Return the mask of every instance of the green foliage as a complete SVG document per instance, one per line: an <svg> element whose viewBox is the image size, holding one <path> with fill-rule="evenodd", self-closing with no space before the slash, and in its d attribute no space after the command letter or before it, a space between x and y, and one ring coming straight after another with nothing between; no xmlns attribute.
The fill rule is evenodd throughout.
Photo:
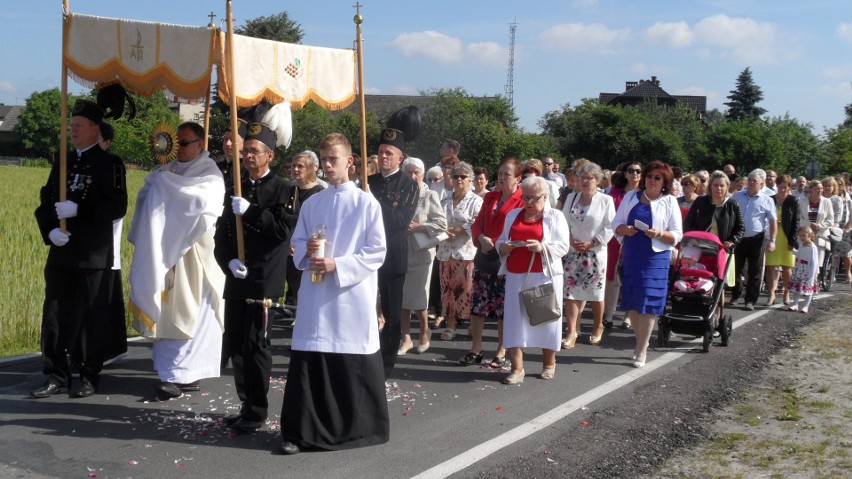
<svg viewBox="0 0 852 479"><path fill-rule="evenodd" d="M840 128L836 129L830 129L826 131L826 173L852 172L852 128Z"/></svg>
<svg viewBox="0 0 852 479"><path fill-rule="evenodd" d="M44 185L49 173L48 168L28 168L0 166L0 175L8 184L0 192L0 203L17 205L5 210L0 222L0 237L4 246L0 251L0 280L4 286L4 300L0 305L0 357L35 352L39 350L39 339L44 288L43 270L49 248L44 243L32 214L38 204L40 188ZM133 248L126 239L135 206L136 196L143 183L145 172L129 170L127 174L129 201L127 214L124 219L124 238L122 242L122 266L125 300L129 297L128 277ZM125 319L129 322L129 314Z"/></svg>
<svg viewBox="0 0 852 479"><path fill-rule="evenodd" d="M844 107L845 114L845 118L841 126L844 128L852 128L852 102Z"/></svg>
<svg viewBox="0 0 852 479"><path fill-rule="evenodd" d="M739 74L736 83L736 88L730 92L728 98L732 101L724 103L729 108L726 114L726 118L730 120L759 119L766 111L766 110L756 105L763 100L763 94L761 88L754 83L750 69L748 67Z"/></svg>
<svg viewBox="0 0 852 479"><path fill-rule="evenodd" d="M142 168L149 169L155 167L155 161L152 157L149 140L151 133L156 125L162 122L166 123L176 128L180 122L179 116L170 110L170 102L161 91L149 97L144 97L132 94L137 111L135 118L128 122L126 108L124 117L117 120L110 120L115 130L115 137L109 152L116 154L126 162L139 164Z"/></svg>
<svg viewBox="0 0 852 479"><path fill-rule="evenodd" d="M548 112L539 123L545 134L556 138L560 155L569 160L586 158L610 169L623 161L638 161L646 163L652 160L658 160L690 170L694 158L703 156L704 150L702 125L694 111L682 106L673 108L651 103L639 107L600 105L596 99L584 99L581 105L575 107L565 104L561 110Z"/></svg>
<svg viewBox="0 0 852 479"><path fill-rule="evenodd" d="M235 27L234 32L238 34L281 42L292 43L301 43L304 33L299 23L289 18L288 12L280 12L280 13L268 16L261 16L253 19L247 20L243 26L239 27Z"/></svg>
<svg viewBox="0 0 852 479"><path fill-rule="evenodd" d="M786 173L785 169L776 167L775 163L783 151L782 147L772 133L767 122L760 120L755 121L729 121L717 124L708 129L706 141L707 155L700 166L707 169L718 169L723 165L730 163L736 166L737 170L744 173L756 168L773 169Z"/></svg>
<svg viewBox="0 0 852 479"><path fill-rule="evenodd" d="M58 88L35 92L27 98L25 108L22 112L13 132L20 138L24 148L25 156L45 157L54 160L58 157L60 142L59 138L60 130L60 116L61 96ZM73 105L76 98L68 94L68 105Z"/></svg>
<svg viewBox="0 0 852 479"><path fill-rule="evenodd" d="M826 157L824 145L812 131L812 125L808 123L801 123L785 114L785 117L777 117L769 120L768 126L780 148L779 156L774 159L771 169L795 176L803 173L811 159L816 159L826 172L825 163Z"/></svg>

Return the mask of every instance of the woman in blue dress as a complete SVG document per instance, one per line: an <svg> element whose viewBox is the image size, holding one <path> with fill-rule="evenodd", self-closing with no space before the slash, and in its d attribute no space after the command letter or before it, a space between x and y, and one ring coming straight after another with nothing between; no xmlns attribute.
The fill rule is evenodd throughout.
<svg viewBox="0 0 852 479"><path fill-rule="evenodd" d="M648 343L653 331L655 318L664 312L666 302L671 253L682 237L681 213L676 198L670 194L673 177L671 167L659 161L653 161L644 167L639 190L625 196L617 211L613 225L616 234L622 242L623 271L621 293L621 309L627 312L635 332L636 344L633 356L633 366L639 368L645 365Z"/></svg>

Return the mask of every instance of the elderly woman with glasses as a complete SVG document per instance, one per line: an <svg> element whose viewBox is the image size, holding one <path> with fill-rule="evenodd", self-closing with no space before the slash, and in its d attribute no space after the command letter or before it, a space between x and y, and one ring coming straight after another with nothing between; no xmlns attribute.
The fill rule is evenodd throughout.
<svg viewBox="0 0 852 479"><path fill-rule="evenodd" d="M621 248L620 242L614 236L607 245L607 256L606 279L603 327L608 328L612 327L612 319L616 309L619 292L619 286L616 275L616 267L620 256ZM614 207L617 211L625 195L636 190L639 186L641 178L642 166L639 162L626 162L618 165L613 176L613 185L608 193L613 199ZM631 327L629 318L625 317L621 326L623 330Z"/></svg>
<svg viewBox="0 0 852 479"><path fill-rule="evenodd" d="M633 366L639 368L645 365L648 345L654 326L654 319L664 311L666 303L671 253L682 237L682 223L680 209L675 198L668 193L673 179L671 168L663 162L653 161L644 168L642 189L626 196L618 209L613 224L616 233L623 243L624 271L621 290L621 308L627 312L635 332L636 342L633 357Z"/></svg>
<svg viewBox="0 0 852 479"><path fill-rule="evenodd" d="M503 380L503 384L518 384L523 382L525 376L523 348L535 347L542 348L542 367L541 378L547 380L555 378L556 354L560 346L561 334L561 317L553 321L532 325L520 294L520 290L548 283L553 284L558 304L561 308L563 297L562 258L569 250L569 229L564 215L560 211L549 207L547 180L533 176L525 179L521 184L524 206L509 213L496 246L501 256L501 274L505 274L506 280L504 314L504 341L511 363L511 373Z"/></svg>
<svg viewBox="0 0 852 479"><path fill-rule="evenodd" d="M473 261L476 251L472 238L471 228L480 210L483 200L471 190L473 168L467 162L460 162L452 168L451 177L453 184L452 193L446 196L442 202L446 217L448 238L438 244L437 257L441 263L440 282L442 311L446 322L446 327L440 338L448 342L455 337L455 330L459 321L468 320L470 316L473 275L474 265Z"/></svg>
<svg viewBox="0 0 852 479"><path fill-rule="evenodd" d="M575 191L567 196L563 209L570 231L570 247L564 263L565 297L567 301L565 308L565 316L567 324L567 334L561 345L563 349L573 348L579 335L579 325L581 313L587 301L591 303L594 323L592 333L589 338L589 344L598 345L603 337L604 293L606 275L607 253L606 245L613 236L612 223L615 213L612 197L598 191L597 187L603 175L599 165L588 161L575 170Z"/></svg>
<svg viewBox="0 0 852 479"><path fill-rule="evenodd" d="M428 350L430 343L430 332L427 313L429 286L435 252L434 246L439 235L445 231L447 226L445 215L437 194L424 181L424 164L419 158L407 157L401 166L402 173L408 175L418 183L418 203L408 228L408 263L403 290L401 324L402 337L397 355L406 355L414 346L410 332L411 312L415 314L419 320L420 334L417 352L422 353ZM424 246L415 239L421 237L433 238L428 246Z"/></svg>

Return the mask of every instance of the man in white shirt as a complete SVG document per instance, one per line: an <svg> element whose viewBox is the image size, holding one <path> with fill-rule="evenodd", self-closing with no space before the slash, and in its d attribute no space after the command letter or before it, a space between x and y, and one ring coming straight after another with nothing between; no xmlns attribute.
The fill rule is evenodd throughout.
<svg viewBox="0 0 852 479"><path fill-rule="evenodd" d="M731 299L730 304L734 304L743 292L742 276L746 263L748 264L745 288L745 309L752 312L759 295L762 280L764 251L774 251L777 231L777 216L775 204L771 197L763 193L766 172L761 169L756 169L748 174L747 188L734 193L731 198L739 204L745 224L744 236L735 249L736 282ZM764 240L768 232L768 242Z"/></svg>

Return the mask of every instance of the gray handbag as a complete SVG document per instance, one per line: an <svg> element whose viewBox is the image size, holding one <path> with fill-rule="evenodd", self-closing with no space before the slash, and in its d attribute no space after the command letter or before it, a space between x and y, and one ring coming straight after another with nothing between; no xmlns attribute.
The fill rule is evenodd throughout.
<svg viewBox="0 0 852 479"><path fill-rule="evenodd" d="M561 319L562 313L555 290L553 282L548 283L525 289L524 286L529 276L535 257L537 253L533 253L530 262L527 273L521 286L520 295L525 307L529 322L533 326ZM543 246L542 260L546 263L549 269L549 253L546 247Z"/></svg>

